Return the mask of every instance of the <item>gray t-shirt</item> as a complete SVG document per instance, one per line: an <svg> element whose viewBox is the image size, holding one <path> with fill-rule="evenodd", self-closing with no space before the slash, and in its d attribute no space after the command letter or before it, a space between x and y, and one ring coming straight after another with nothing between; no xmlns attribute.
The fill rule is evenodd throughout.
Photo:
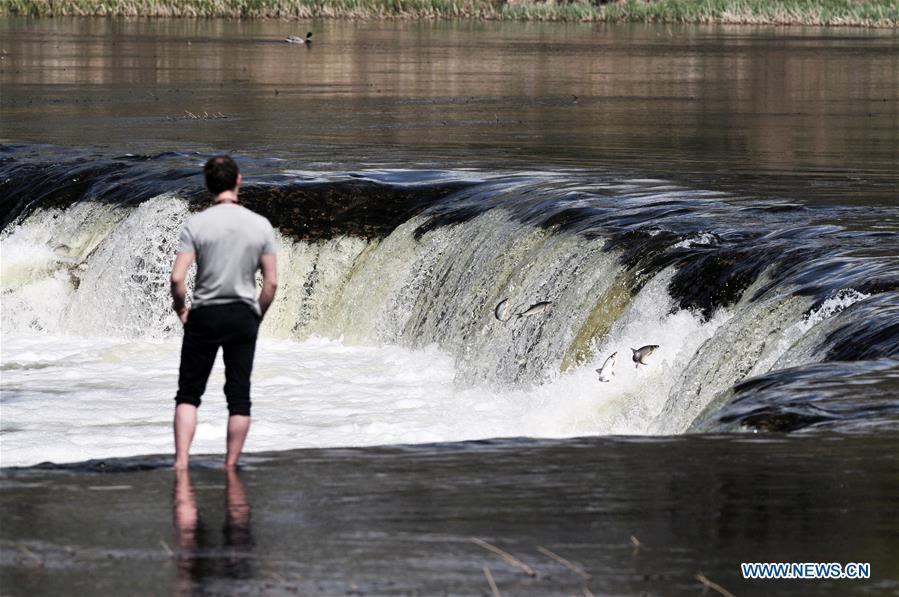
<svg viewBox="0 0 899 597"><path fill-rule="evenodd" d="M260 266L260 257L265 254L276 254L277 247L272 226L267 219L239 205L223 203L208 208L188 219L183 228L179 241L178 253L194 252L196 256L197 272L192 301L192 308L243 301L250 305L257 314L261 313L257 298L255 275Z"/></svg>

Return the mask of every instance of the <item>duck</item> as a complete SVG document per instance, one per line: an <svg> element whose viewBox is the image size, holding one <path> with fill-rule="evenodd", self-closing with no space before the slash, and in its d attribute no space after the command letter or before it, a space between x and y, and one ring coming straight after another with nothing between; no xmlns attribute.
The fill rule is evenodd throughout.
<svg viewBox="0 0 899 597"><path fill-rule="evenodd" d="M297 36L289 36L284 40L288 43L295 44L302 44L311 45L312 41L312 32L307 32L306 37L304 38Z"/></svg>

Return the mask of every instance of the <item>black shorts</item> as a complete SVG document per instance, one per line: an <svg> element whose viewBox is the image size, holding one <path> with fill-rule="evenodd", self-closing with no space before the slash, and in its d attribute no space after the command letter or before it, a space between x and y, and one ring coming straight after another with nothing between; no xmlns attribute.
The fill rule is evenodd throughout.
<svg viewBox="0 0 899 597"><path fill-rule="evenodd" d="M260 318L248 304L240 302L201 307L190 310L184 330L176 404L184 403L199 406L219 348L222 346L226 380L224 388L230 415L250 416L250 382Z"/></svg>

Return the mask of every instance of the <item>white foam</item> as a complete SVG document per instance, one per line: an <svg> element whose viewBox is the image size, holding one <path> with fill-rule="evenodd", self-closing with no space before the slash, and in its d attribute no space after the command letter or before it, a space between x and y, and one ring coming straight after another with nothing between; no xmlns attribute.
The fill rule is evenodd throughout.
<svg viewBox="0 0 899 597"><path fill-rule="evenodd" d="M710 246L718 244L718 238L713 233L705 232L701 232L693 235L673 245L672 248L691 248L697 246Z"/></svg>
<svg viewBox="0 0 899 597"><path fill-rule="evenodd" d="M254 424L246 447L247 451L280 450L305 447L344 446L458 440L517 434L513 420L521 420L528 408L528 404L472 391L455 394L452 384L454 373L451 360L432 348L414 352L394 347L348 347L333 341L314 339L304 342L261 340L254 375ZM69 462L95 458L170 452L173 397L176 389L179 346L177 340L152 342L109 338L65 338L49 336L5 336L2 348L2 466L27 465L44 461ZM223 453L227 414L222 389L224 378L220 361L212 373L202 408L193 453Z"/></svg>
<svg viewBox="0 0 899 597"><path fill-rule="evenodd" d="M254 422L246 448L249 452L298 448L454 441L510 436L561 437L610 433L646 433L685 363L717 324L704 324L687 311L670 312L670 299L665 292L666 275L645 286L600 348L595 361L532 390L497 390L455 386L454 360L433 346L413 351L393 346L348 346L339 342L315 338L302 342L265 338L260 341L253 378ZM5 334L0 357L2 364L2 448L0 465L28 465L44 461L69 462L95 458L171 452L172 399L176 390L179 347L178 338L154 341L117 338ZM193 453L223 453L227 417L220 360L208 384ZM612 383L599 383L594 370L611 350L619 350L618 372ZM660 345L647 367L635 368L628 348L651 343Z"/></svg>
<svg viewBox="0 0 899 597"><path fill-rule="evenodd" d="M840 290L831 297L825 300L820 307L814 310L801 322L797 324L804 333L819 323L839 313L850 306L860 301L871 297L871 295L850 288Z"/></svg>
<svg viewBox="0 0 899 597"><path fill-rule="evenodd" d="M9 227L0 234L0 293L2 297L2 328L4 333L32 330L43 331L59 331L62 317L75 289L74 283L81 271L84 258L92 252L108 233L122 214L104 205L93 203L82 203L65 210L53 209L41 210L31 215L27 221Z"/></svg>
<svg viewBox="0 0 899 597"><path fill-rule="evenodd" d="M278 300L263 327L254 376L254 421L247 451L430 442L516 436L557 437L618 433L645 434L660 428L667 400L706 342L732 314L723 309L707 324L690 311L675 310L667 290L672 271L655 276L628 305L586 365L560 375L562 359L590 310L620 273L620 266L599 239L590 242L529 227L494 209L463 226L441 228L418 240L413 233L420 221L410 220L380 242L345 238L310 245L280 238L282 279ZM180 327L169 306L167 276L177 232L188 212L184 200L164 195L128 209L95 204L37 213L3 236L3 342L0 351L0 464L6 466L171 452L172 399L177 385ZM223 453L226 419L221 363L209 382L194 453ZM522 309L538 298L555 301L550 314L502 323L495 320L492 307L504 297ZM594 371L613 350L619 353L618 373L611 383L599 383ZM646 367L635 368L629 350L648 344L660 345ZM814 318L834 313L853 296L823 305ZM510 390L516 375L536 387ZM717 371L711 362L698 369ZM323 340L311 334L347 340Z"/></svg>
<svg viewBox="0 0 899 597"><path fill-rule="evenodd" d="M672 301L666 289L674 271L670 270L659 275L644 287L596 350L593 361L560 377L552 383L537 389L536 393L543 397L538 408L526 416L526 427L531 434L546 437L558 437L599 434L647 434L653 432L657 417L661 416L671 388L676 384L700 345L713 335L716 329L731 316L727 311L721 311L709 322L703 324L698 314L683 310L671 311ZM613 351L618 353L616 375L610 383L599 382L595 371ZM648 360L649 365L637 367L632 360L631 348L636 349L649 344L660 345Z"/></svg>
<svg viewBox="0 0 899 597"><path fill-rule="evenodd" d="M841 289L831 297L822 302L820 306L809 313L802 319L786 328L776 340L772 348L759 358L749 374L750 377L763 374L776 367L780 359L786 355L795 344L817 325L829 319L855 303L870 297L871 295L852 289ZM810 358L810 353L805 357Z"/></svg>

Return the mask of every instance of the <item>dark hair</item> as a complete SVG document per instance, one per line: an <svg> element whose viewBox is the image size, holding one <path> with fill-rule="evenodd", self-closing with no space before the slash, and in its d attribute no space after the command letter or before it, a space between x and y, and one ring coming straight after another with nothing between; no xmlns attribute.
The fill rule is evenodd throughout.
<svg viewBox="0 0 899 597"><path fill-rule="evenodd" d="M205 182L208 189L211 193L217 195L225 191L234 189L237 185L237 181L239 173L239 169L237 165L230 156L223 155L214 157L208 160L204 166Z"/></svg>

